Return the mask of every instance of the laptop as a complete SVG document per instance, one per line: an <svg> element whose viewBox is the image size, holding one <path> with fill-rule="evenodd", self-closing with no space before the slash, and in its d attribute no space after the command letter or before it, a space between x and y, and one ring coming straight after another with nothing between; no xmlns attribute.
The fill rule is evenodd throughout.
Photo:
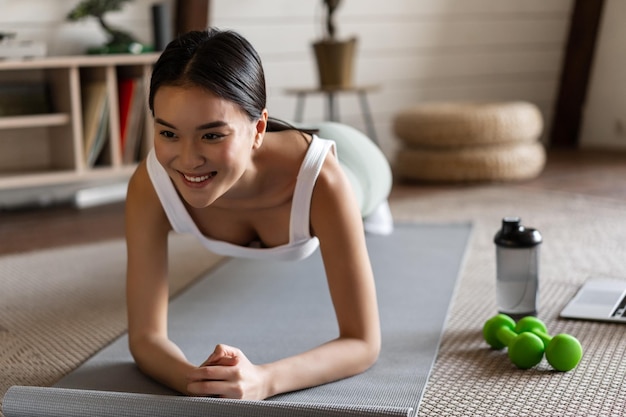
<svg viewBox="0 0 626 417"><path fill-rule="evenodd" d="M583 284L577 293L560 313L560 317L565 318L591 320L626 323L626 281L614 279L590 279Z"/></svg>

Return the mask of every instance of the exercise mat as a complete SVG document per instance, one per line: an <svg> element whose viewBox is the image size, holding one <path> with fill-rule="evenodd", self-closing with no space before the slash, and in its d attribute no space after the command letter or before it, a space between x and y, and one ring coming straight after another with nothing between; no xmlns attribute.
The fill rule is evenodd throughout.
<svg viewBox="0 0 626 417"><path fill-rule="evenodd" d="M6 393L2 404L5 417L100 416L325 416L412 416L419 406L437 350L471 230L470 224L431 225L402 224L389 236L368 236L367 243L376 279L382 334L382 349L378 362L364 373L325 385L279 395L263 401L248 401L181 396L143 375L134 364L127 347L127 336L123 336L99 352L52 387L13 386ZM228 259L210 271L169 303L169 334L193 363L202 363L219 342L240 348L253 363L264 363L301 352L336 337L337 326L320 255L318 251L302 262L278 262L238 259Z"/></svg>

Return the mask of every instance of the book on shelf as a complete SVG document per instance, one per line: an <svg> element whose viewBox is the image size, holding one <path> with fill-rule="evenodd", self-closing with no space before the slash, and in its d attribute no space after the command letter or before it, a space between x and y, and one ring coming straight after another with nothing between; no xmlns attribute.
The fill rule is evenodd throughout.
<svg viewBox="0 0 626 417"><path fill-rule="evenodd" d="M103 150L107 140L109 133L109 124L108 122L110 109L109 105L108 100L105 100L104 107L102 115L101 122L98 126L97 132L94 143L89 150L86 161L87 165L91 167L95 165Z"/></svg>
<svg viewBox="0 0 626 417"><path fill-rule="evenodd" d="M0 117L41 114L52 113L52 107L50 102L49 89L48 84L41 82L16 82L10 83L2 82L0 85Z"/></svg>
<svg viewBox="0 0 626 417"><path fill-rule="evenodd" d="M120 124L120 137L121 149L123 150L125 145L126 135L128 123L128 119L135 86L135 80L132 78L122 78L118 80L119 118Z"/></svg>
<svg viewBox="0 0 626 417"><path fill-rule="evenodd" d="M104 80L88 82L83 88L82 93L83 129L84 153L84 159L87 166L93 166L104 146L108 137L108 130L109 116L108 118L109 107L107 95L106 82Z"/></svg>
<svg viewBox="0 0 626 417"><path fill-rule="evenodd" d="M126 79L121 79L118 85L120 116L120 133L122 157L123 163L128 164L135 162L138 158L140 149L143 142L145 120L147 109L145 92L143 86L143 80L140 78L130 78Z"/></svg>

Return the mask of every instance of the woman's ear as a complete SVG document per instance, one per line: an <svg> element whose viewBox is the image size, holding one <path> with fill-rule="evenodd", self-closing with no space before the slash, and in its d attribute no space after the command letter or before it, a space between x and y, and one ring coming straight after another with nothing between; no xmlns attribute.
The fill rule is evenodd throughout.
<svg viewBox="0 0 626 417"><path fill-rule="evenodd" d="M267 128L268 118L268 113L267 109L263 109L261 116L257 121L255 127L255 136L254 140L253 149L257 149L261 146Z"/></svg>

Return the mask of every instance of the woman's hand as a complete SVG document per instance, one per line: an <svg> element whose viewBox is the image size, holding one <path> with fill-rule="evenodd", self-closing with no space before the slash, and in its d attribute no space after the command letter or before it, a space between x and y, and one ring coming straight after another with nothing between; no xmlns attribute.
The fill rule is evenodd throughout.
<svg viewBox="0 0 626 417"><path fill-rule="evenodd" d="M211 355L206 359L202 365L188 374L188 382L187 390L191 395L204 396L212 396L224 398L259 400L266 398L266 383L262 367L252 364L239 349L219 343Z"/></svg>

